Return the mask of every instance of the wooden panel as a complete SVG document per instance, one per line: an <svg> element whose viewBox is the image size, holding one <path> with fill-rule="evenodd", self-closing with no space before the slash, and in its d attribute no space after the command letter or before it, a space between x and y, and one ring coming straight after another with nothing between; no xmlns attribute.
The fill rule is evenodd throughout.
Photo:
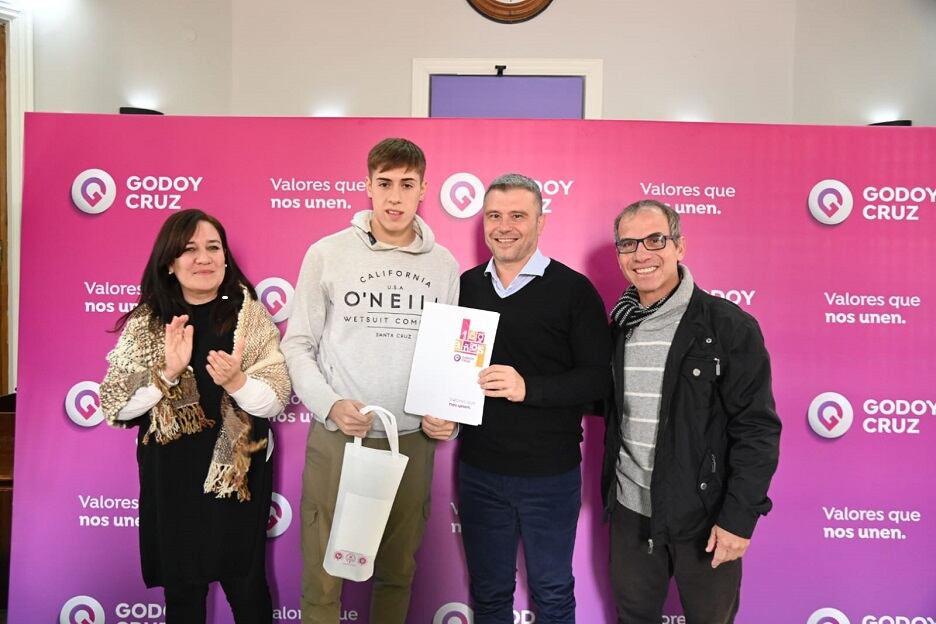
<svg viewBox="0 0 936 624"><path fill-rule="evenodd" d="M15 420L15 394L0 396L0 614L5 615L8 599L8 591L12 512L13 470Z"/></svg>
<svg viewBox="0 0 936 624"><path fill-rule="evenodd" d="M6 609L8 602L9 568L10 556L12 506L12 485L7 486L0 486L0 608Z"/></svg>
<svg viewBox="0 0 936 624"><path fill-rule="evenodd" d="M15 421L13 412L0 412L0 486L7 485L12 485L13 473L14 435Z"/></svg>

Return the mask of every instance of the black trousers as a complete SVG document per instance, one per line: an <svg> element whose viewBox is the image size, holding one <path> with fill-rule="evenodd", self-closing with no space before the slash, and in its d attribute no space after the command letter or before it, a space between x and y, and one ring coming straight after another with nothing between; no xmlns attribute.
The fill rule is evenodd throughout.
<svg viewBox="0 0 936 624"><path fill-rule="evenodd" d="M221 580L220 584L231 607L236 624L272 624L273 607L270 592L264 575ZM165 587L166 624L206 624L206 600L208 584L198 585Z"/></svg>
<svg viewBox="0 0 936 624"><path fill-rule="evenodd" d="M716 570L711 568L712 554L704 552L708 534L693 542L675 543L656 546L652 553L648 553L649 519L616 503L611 515L610 551L610 573L617 610L619 624L659 624L671 577L675 578L687 624L733 624L739 606L741 573L741 559L721 564Z"/></svg>

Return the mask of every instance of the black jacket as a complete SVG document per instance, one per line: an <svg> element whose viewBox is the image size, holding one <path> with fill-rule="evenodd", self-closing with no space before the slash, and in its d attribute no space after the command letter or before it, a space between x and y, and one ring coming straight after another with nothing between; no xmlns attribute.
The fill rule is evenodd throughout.
<svg viewBox="0 0 936 624"><path fill-rule="evenodd" d="M780 426L772 393L769 358L757 320L729 301L712 296L695 286L686 311L677 328L665 365L651 489L652 514L648 538L657 544L673 541L687 541L708 535L713 524L742 537L750 539L759 516L767 513L773 506L766 492L778 463ZM613 373L615 398L607 402L605 453L602 480L605 510L610 511L616 501L616 465L621 446L620 425L622 412L624 332L614 327Z"/></svg>

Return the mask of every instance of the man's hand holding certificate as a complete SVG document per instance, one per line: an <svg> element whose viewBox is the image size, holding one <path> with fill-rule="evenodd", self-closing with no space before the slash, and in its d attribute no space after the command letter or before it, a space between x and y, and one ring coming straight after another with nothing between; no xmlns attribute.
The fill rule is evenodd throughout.
<svg viewBox="0 0 936 624"><path fill-rule="evenodd" d="M426 303L421 317L405 406L406 412L417 415L431 415L445 420L474 425L481 424L485 396L505 396L512 400L523 400L510 398L518 392L517 384L511 381L507 369L516 373L510 366L493 366L485 374L490 379L479 379L479 373L489 365L499 317L499 313L431 302Z"/></svg>
<svg viewBox="0 0 936 624"><path fill-rule="evenodd" d="M506 398L509 402L522 402L526 395L526 386L523 378L512 366L504 365L493 365L483 370L479 376L479 382L485 396Z"/></svg>

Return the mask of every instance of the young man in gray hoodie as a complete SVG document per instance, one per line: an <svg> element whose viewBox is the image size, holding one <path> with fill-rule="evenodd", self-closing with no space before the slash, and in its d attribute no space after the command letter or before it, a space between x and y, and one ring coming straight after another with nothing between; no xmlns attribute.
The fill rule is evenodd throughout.
<svg viewBox="0 0 936 624"><path fill-rule="evenodd" d="M375 562L370 622L405 623L415 565L414 556L422 537L429 503L435 442L453 437L455 426L452 422L404 413L404 403L423 302L458 303L459 268L451 252L436 243L432 232L416 211L426 192L424 152L406 139L392 138L381 141L369 152L366 188L374 209L355 213L350 226L311 245L303 259L287 331L282 343L295 393L315 415L307 446L301 509L303 563L302 616L303 624L338 624L342 581L324 572L323 560L334 514L345 443L364 436L364 446L387 449L389 444L380 421L358 411L367 404L381 405L397 416L401 451L409 460Z"/></svg>

